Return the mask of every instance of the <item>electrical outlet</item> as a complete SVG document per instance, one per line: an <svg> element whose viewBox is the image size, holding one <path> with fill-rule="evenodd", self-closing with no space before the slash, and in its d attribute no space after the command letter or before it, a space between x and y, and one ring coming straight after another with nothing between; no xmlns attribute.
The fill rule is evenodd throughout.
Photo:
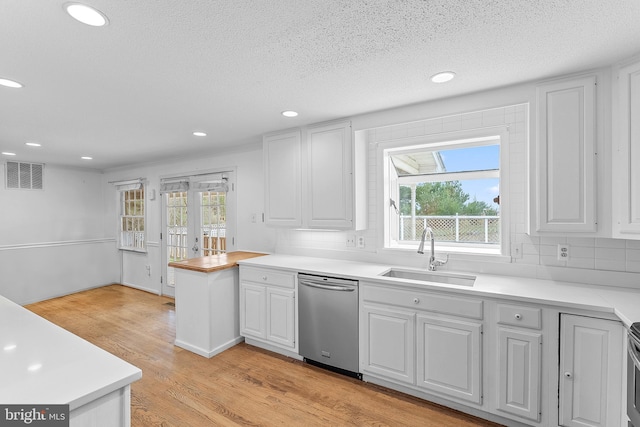
<svg viewBox="0 0 640 427"><path fill-rule="evenodd" d="M559 261L566 261L569 259L570 255L570 246L567 244L558 244L557 253L557 257Z"/></svg>
<svg viewBox="0 0 640 427"><path fill-rule="evenodd" d="M520 243L515 243L511 248L511 257L513 258L517 258L519 259L523 257L522 250L523 252L522 244Z"/></svg>
<svg viewBox="0 0 640 427"><path fill-rule="evenodd" d="M347 237L346 242L346 246L349 247L355 247L356 245L356 239L355 235L351 235Z"/></svg>
<svg viewBox="0 0 640 427"><path fill-rule="evenodd" d="M365 240L364 236L357 236L357 247L360 248L365 248Z"/></svg>

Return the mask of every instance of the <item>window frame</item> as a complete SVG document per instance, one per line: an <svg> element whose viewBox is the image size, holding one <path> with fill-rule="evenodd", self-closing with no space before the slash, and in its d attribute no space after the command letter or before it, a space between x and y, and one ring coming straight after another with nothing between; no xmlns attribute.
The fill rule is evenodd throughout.
<svg viewBox="0 0 640 427"><path fill-rule="evenodd" d="M443 133L383 141L376 144L378 171L378 184L382 191L382 199L377 204L376 210L379 214L378 225L383 232L378 234L378 251L388 251L392 253L405 252L414 252L417 248L410 245L391 245L392 235L390 228L391 214L389 182L391 177L389 154L390 150L410 149L414 147L422 146L428 149L451 148L478 145L484 145L483 141L497 139L500 147L499 182L500 208L500 248L490 248L485 245L472 243L451 245L446 242L435 242L435 246L439 252L502 257L508 257L510 253L510 245L509 232L510 228L509 187L509 126L501 125L469 130ZM442 177L459 175L459 172L452 173L436 174ZM467 172L471 174L482 175L475 172Z"/></svg>
<svg viewBox="0 0 640 427"><path fill-rule="evenodd" d="M145 182L141 180L135 180L137 181L117 182L116 186L118 202L118 250L147 253L147 186ZM137 246L134 244L129 245L125 244L123 237L124 233L130 231L124 229L124 223L127 218L138 221L141 221L143 229L136 232L142 233L142 240L141 245ZM142 215L126 215L127 208L124 203L127 203L126 194L132 191L142 191L142 198L133 200L142 202Z"/></svg>

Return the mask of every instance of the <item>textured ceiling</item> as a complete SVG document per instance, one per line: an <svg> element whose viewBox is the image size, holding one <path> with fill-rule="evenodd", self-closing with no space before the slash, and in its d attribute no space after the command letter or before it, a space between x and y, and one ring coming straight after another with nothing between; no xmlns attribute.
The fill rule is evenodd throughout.
<svg viewBox="0 0 640 427"><path fill-rule="evenodd" d="M14 159L102 169L124 165L207 153L260 140L261 133L597 67L640 53L640 0L568 0L538 1L490 0L270 0L145 0L90 0L86 2L107 14L110 24L99 29L75 22L63 10L64 0L2 0L0 7L0 76L20 81L26 86L19 90L0 87L0 150L17 152ZM441 70L454 70L458 77L450 83L436 86L428 77ZM301 113L296 119L286 119L279 113L290 108ZM24 146L27 141L38 141L43 147L35 149ZM193 130L203 130L209 135L201 139L192 135ZM79 159L84 154L95 157L90 163Z"/></svg>

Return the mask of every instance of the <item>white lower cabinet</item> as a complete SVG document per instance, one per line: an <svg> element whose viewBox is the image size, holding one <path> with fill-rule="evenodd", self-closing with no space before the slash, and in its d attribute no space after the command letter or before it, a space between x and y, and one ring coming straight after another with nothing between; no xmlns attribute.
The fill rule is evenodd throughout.
<svg viewBox="0 0 640 427"><path fill-rule="evenodd" d="M242 335L250 335L259 338L266 339L266 286L242 282L240 285L240 326Z"/></svg>
<svg viewBox="0 0 640 427"><path fill-rule="evenodd" d="M360 338L365 349L362 353L364 363L361 370L382 376L408 384L415 384L415 313L411 312L363 304L361 311L361 333Z"/></svg>
<svg viewBox="0 0 640 427"><path fill-rule="evenodd" d="M510 328L498 327L498 342L497 377L499 382L497 389L497 408L501 411L535 421L540 420L540 387L542 334L537 332L520 330Z"/></svg>
<svg viewBox="0 0 640 427"><path fill-rule="evenodd" d="M240 266L240 334L246 338L250 338L269 345L297 353L297 343L296 306L295 302L296 296L296 273L274 269Z"/></svg>
<svg viewBox="0 0 640 427"><path fill-rule="evenodd" d="M267 340L276 343L289 347L295 347L295 329L294 325L295 305L295 298L293 290L284 290L272 288L267 288L267 302L266 306L267 312L267 323L266 334Z"/></svg>
<svg viewBox="0 0 640 427"><path fill-rule="evenodd" d="M502 301L496 304L497 325L493 333L497 343L496 348L495 377L497 381L495 388L497 396L496 407L497 411L503 415L515 415L518 420L526 419L538 422L541 417L542 344L542 308L510 303Z"/></svg>
<svg viewBox="0 0 640 427"><path fill-rule="evenodd" d="M481 356L482 324L475 322L448 319L418 314L417 319L417 386L435 392L478 404L482 404L481 381L481 372L482 360Z"/></svg>
<svg viewBox="0 0 640 427"><path fill-rule="evenodd" d="M579 426L618 426L625 425L621 419L623 358L623 326L617 321L565 314L562 313L560 333L560 356L559 425L568 427Z"/></svg>
<svg viewBox="0 0 640 427"><path fill-rule="evenodd" d="M450 294L433 293L416 290L375 285L360 281L360 368L365 377L369 375L407 387L420 393L427 393L445 398L453 398L460 403L482 405L482 301Z"/></svg>

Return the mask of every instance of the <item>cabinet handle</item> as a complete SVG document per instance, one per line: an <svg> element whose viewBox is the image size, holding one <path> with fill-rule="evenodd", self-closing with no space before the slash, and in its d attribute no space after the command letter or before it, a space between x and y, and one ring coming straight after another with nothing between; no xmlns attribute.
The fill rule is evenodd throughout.
<svg viewBox="0 0 640 427"><path fill-rule="evenodd" d="M564 374L565 378L570 379L572 379L572 373L570 372L565 372Z"/></svg>
<svg viewBox="0 0 640 427"><path fill-rule="evenodd" d="M414 297L413 300L414 304L418 304L420 303L420 299L418 297Z"/></svg>
<svg viewBox="0 0 640 427"><path fill-rule="evenodd" d="M522 315L518 313L519 314L515 314L515 319L520 320L522 319Z"/></svg>

